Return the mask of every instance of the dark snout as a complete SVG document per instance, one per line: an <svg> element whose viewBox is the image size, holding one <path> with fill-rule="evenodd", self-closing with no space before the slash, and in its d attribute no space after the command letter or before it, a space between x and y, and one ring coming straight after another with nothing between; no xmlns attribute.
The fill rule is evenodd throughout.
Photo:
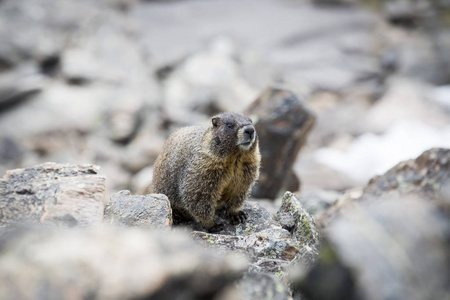
<svg viewBox="0 0 450 300"><path fill-rule="evenodd" d="M238 135L239 139L237 144L240 148L244 150L248 150L252 146L255 141L256 132L254 126L249 124L242 127L239 131Z"/></svg>
<svg viewBox="0 0 450 300"><path fill-rule="evenodd" d="M255 129L252 125L248 125L243 128L244 138L251 140L253 140L255 135Z"/></svg>

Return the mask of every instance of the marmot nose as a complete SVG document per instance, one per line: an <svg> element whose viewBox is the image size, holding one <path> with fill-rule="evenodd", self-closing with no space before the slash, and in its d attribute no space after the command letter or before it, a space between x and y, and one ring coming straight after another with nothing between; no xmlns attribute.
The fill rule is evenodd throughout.
<svg viewBox="0 0 450 300"><path fill-rule="evenodd" d="M254 134L255 130L253 126L247 126L244 130L244 135L248 136L251 139L253 139Z"/></svg>

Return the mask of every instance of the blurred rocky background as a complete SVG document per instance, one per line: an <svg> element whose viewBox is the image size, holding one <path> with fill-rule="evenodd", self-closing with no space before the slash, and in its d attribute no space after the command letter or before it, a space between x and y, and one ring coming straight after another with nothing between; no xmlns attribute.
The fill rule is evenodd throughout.
<svg viewBox="0 0 450 300"><path fill-rule="evenodd" d="M362 185L373 176L384 172L401 160L415 157L430 147L450 147L449 106L450 59L449 6L448 1L281 1L270 0L238 3L231 1L143 1L109 0L96 1L6 0L0 3L0 173L12 168L29 166L46 161L99 164L102 174L108 175L108 193L126 188L141 193L150 179L152 165L167 136L178 127L208 120L211 115L221 111L243 112L269 86L286 89L296 94L318 117L301 154L290 169L301 179L302 192L320 189L342 190Z"/></svg>
<svg viewBox="0 0 450 300"><path fill-rule="evenodd" d="M286 299L450 299L450 246L450 41L450 0L276 0L216 1L184 0L163 1L125 0L1 0L0 11L0 177L6 174L0 181L0 299ZM153 164L168 135L179 127L208 121L211 116L222 111L244 112L252 117L260 135L263 158L261 178L244 210L250 216L246 225L235 227L227 224L219 235L208 234L198 228L167 233L173 222L166 197L143 195L151 180Z"/></svg>

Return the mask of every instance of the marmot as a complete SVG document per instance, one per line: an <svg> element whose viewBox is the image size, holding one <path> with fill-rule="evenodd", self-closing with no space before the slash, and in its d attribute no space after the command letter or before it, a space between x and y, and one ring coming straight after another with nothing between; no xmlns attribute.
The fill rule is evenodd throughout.
<svg viewBox="0 0 450 300"><path fill-rule="evenodd" d="M261 157L259 149L257 134L250 118L237 113L226 112L211 118L210 126L194 126L182 128L171 135L165 144L155 163L153 179L148 192L165 194L169 199L174 212L196 221L212 231L215 224L213 220L216 210L225 204L227 214L233 224L237 224L247 219L245 213L241 211L242 204L248 197L251 189L258 177ZM218 228L223 226L217 223Z"/></svg>

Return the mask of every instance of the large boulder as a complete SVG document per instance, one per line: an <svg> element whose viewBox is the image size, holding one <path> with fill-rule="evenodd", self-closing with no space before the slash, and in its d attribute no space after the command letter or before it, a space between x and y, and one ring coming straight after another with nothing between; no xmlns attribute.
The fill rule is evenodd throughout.
<svg viewBox="0 0 450 300"><path fill-rule="evenodd" d="M338 201L327 210L317 216L318 226L325 228L329 226L329 223L346 209L360 202L373 202L384 198L395 199L413 196L421 198L433 203L445 213L450 214L450 149L440 148L434 148L426 151L417 158L401 162L386 172L385 174L373 177L363 190L357 189L348 191L341 196Z"/></svg>
<svg viewBox="0 0 450 300"><path fill-rule="evenodd" d="M315 121L315 115L308 107L306 103L298 98L295 94L289 91L277 88L267 88L245 111L246 115L250 116L254 121L256 130L258 133L262 158L260 175L258 183L253 190L252 195L258 198L264 198L275 199L278 195L281 189L287 185L295 174L292 170L292 167L300 150L305 143L308 135ZM296 183L296 189L299 189L300 183Z"/></svg>
<svg viewBox="0 0 450 300"><path fill-rule="evenodd" d="M348 209L331 222L327 229L327 237L329 244L321 249L319 262L305 275L300 272L292 278L294 287L308 298L316 299L448 299L450 292L449 284L450 278L449 259L450 247L449 239L450 221L427 200L412 198L393 199L384 197L374 202L365 202Z"/></svg>
<svg viewBox="0 0 450 300"><path fill-rule="evenodd" d="M291 272L294 290L312 299L447 299L450 294L448 283L450 279L449 263L450 241L449 205L450 201L450 149L436 148L426 151L417 158L402 162L384 174L373 178L363 190L345 193L326 213L319 216L324 235L328 242L322 245L318 262L307 272Z"/></svg>
<svg viewBox="0 0 450 300"><path fill-rule="evenodd" d="M5 227L25 220L33 222L47 223L68 226L96 224L100 223L103 218L105 187L105 178L97 174L99 167L92 165L81 165L46 163L29 168L8 171L0 181L0 227Z"/></svg>
<svg viewBox="0 0 450 300"><path fill-rule="evenodd" d="M450 213L450 199L449 195L450 177L450 149L440 148L433 148L425 152L415 159L408 160L400 163L381 176L377 176L372 178L364 190L361 201L371 201L377 199L395 196L400 196L417 195L434 203L449 213Z"/></svg>
<svg viewBox="0 0 450 300"><path fill-rule="evenodd" d="M209 249L205 249L195 244L186 233L179 231L170 232L146 231L135 228L104 226L99 227L66 229L45 229L17 230L1 237L0 262L0 298L13 300L42 299L70 299L74 300L90 299L212 299L221 295L240 276L247 266L245 259L235 255L220 255Z"/></svg>

